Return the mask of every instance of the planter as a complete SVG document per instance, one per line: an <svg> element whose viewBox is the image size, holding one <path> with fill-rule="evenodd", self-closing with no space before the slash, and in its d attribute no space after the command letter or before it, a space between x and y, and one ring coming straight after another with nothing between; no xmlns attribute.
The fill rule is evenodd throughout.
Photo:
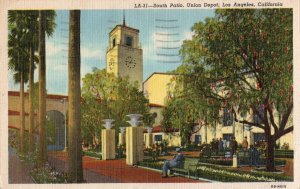
<svg viewBox="0 0 300 189"><path fill-rule="evenodd" d="M115 120L112 119L103 119L105 120L101 120L105 122L105 124L103 126L108 130L110 130L113 126L112 122Z"/></svg>
<svg viewBox="0 0 300 189"><path fill-rule="evenodd" d="M126 130L126 127L120 127L120 130L121 134L125 134Z"/></svg>
<svg viewBox="0 0 300 189"><path fill-rule="evenodd" d="M153 128L151 127L147 127L147 131L150 135L152 132Z"/></svg>
<svg viewBox="0 0 300 189"><path fill-rule="evenodd" d="M142 121L138 121L139 118L143 116L140 114L128 114L130 115L125 115L130 118L130 121L126 121L133 127L137 127Z"/></svg>

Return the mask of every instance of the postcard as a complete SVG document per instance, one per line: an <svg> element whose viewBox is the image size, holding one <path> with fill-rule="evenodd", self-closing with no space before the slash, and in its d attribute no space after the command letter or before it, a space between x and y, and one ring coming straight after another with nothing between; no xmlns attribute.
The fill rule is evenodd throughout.
<svg viewBox="0 0 300 189"><path fill-rule="evenodd" d="M1 80L0 84L1 124L1 141L0 188L117 188L177 188L181 187L198 188L300 188L299 179L299 111L299 66L296 62L299 58L299 2L286 0L254 1L239 0L157 1L56 1L1 1Z"/></svg>

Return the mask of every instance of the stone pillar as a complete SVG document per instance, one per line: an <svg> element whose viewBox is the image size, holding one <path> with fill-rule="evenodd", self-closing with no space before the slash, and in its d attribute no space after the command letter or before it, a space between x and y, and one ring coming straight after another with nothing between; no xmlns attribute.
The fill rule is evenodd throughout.
<svg viewBox="0 0 300 189"><path fill-rule="evenodd" d="M145 140L145 147L147 148L151 148L153 143L153 140L152 133L146 133L145 136L146 137Z"/></svg>
<svg viewBox="0 0 300 189"><path fill-rule="evenodd" d="M126 141L126 137L125 133L119 133L119 145L124 145Z"/></svg>
<svg viewBox="0 0 300 189"><path fill-rule="evenodd" d="M133 165L137 164L138 161L142 161L143 159L144 154L143 153L143 136L144 128L140 127L127 127L126 130L126 164L129 165Z"/></svg>
<svg viewBox="0 0 300 189"><path fill-rule="evenodd" d="M237 159L237 155L235 153L233 156L233 163L232 167L237 168L238 164Z"/></svg>
<svg viewBox="0 0 300 189"><path fill-rule="evenodd" d="M115 159L115 130L113 129L108 130L104 129L103 128L101 133L102 145L102 160L113 159Z"/></svg>

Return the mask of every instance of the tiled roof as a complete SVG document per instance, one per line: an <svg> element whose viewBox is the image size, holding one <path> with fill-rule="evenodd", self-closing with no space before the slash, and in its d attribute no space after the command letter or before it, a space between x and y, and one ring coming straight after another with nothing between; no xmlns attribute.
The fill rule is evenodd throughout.
<svg viewBox="0 0 300 189"><path fill-rule="evenodd" d="M19 111L9 110L8 111L8 115L11 116L15 116L20 115L20 112ZM25 115L27 116L30 114L26 112L25 111Z"/></svg>
<svg viewBox="0 0 300 189"><path fill-rule="evenodd" d="M64 99L64 98L68 99L68 96L63 95L49 94L47 96L48 99ZM8 96L20 96L20 92L18 91L8 91ZM25 92L24 95L27 96L28 94L29 93Z"/></svg>

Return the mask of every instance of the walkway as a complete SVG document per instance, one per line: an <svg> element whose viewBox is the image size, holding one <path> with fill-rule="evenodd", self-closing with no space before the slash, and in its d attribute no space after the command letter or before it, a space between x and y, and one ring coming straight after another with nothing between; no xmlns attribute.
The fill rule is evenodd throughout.
<svg viewBox="0 0 300 189"><path fill-rule="evenodd" d="M195 180L182 177L178 176L167 178L161 178L160 172L158 172L138 167L129 166L125 164L125 159L111 160L99 160L89 157L84 156L83 158L84 176L88 183L93 182L99 182L97 183L106 182L110 182L133 183L181 183L204 182L206 181ZM54 164L57 169L58 167L66 169L66 158L65 153L59 152L54 153L48 153L51 160L51 164ZM97 176L98 178L93 177Z"/></svg>
<svg viewBox="0 0 300 189"><path fill-rule="evenodd" d="M22 184L33 183L33 182L30 176L30 166L25 164L26 163L21 162L16 153L14 149L10 148L9 149L9 183L12 184Z"/></svg>

